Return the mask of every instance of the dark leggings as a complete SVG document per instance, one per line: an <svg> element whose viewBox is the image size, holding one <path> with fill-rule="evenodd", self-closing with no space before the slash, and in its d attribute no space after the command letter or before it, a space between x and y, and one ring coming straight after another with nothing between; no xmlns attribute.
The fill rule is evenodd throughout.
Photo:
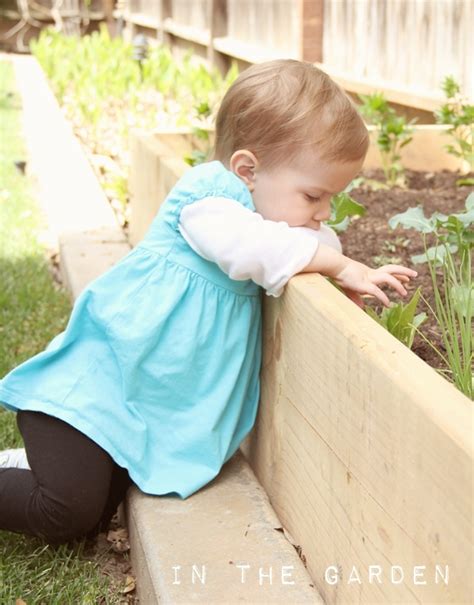
<svg viewBox="0 0 474 605"><path fill-rule="evenodd" d="M82 433L63 421L40 412L18 411L17 422L23 438L28 460L31 470L11 468L0 469L0 529L23 533L40 537L52 544L60 544L76 538L92 537L105 530L132 482L127 471L116 464L107 452Z"/></svg>

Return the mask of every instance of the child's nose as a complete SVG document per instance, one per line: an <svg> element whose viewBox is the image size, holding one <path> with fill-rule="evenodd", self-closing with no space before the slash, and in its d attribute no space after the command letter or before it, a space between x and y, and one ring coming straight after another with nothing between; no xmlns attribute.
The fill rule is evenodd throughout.
<svg viewBox="0 0 474 605"><path fill-rule="evenodd" d="M323 208L319 208L317 212L313 215L313 220L318 221L324 221L329 220L329 219L331 215L331 208L330 203L328 206Z"/></svg>

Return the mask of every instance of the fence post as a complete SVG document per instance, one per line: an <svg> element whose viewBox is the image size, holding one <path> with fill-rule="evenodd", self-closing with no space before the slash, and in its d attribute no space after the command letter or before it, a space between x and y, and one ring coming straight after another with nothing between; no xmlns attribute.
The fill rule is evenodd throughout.
<svg viewBox="0 0 474 605"><path fill-rule="evenodd" d="M172 45L171 34L165 31L164 27L164 23L167 18L172 18L172 4L171 0L161 0L161 8L160 25L159 29L157 33L157 38L161 44L167 45L171 51L172 49Z"/></svg>
<svg viewBox="0 0 474 605"><path fill-rule="evenodd" d="M299 0L300 20L301 25L300 46L300 59L305 61L314 62L323 62L323 22L324 0Z"/></svg>
<svg viewBox="0 0 474 605"><path fill-rule="evenodd" d="M225 74L228 62L214 47L214 38L226 36L227 32L227 0L209 0L208 6L209 6L208 18L209 28L209 43L207 51L207 58L211 65L218 67Z"/></svg>

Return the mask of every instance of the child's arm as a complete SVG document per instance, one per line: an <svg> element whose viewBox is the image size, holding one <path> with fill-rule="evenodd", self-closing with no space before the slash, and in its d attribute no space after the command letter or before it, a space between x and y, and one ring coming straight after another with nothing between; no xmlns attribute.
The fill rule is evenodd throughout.
<svg viewBox="0 0 474 605"><path fill-rule="evenodd" d="M309 236L319 242L334 248L337 252L343 253L342 245L335 231L324 223L322 221L318 230L303 226L291 227L291 230L295 233L301 233Z"/></svg>
<svg viewBox="0 0 474 605"><path fill-rule="evenodd" d="M231 278L237 280L251 279L265 289L267 295L277 297L281 295L288 280L306 266L313 256L319 243L318 239L310 229L292 228L284 221L278 222L263 219L261 215L248 209L236 200L216 196L202 199L184 207L180 214L178 228L185 240L202 257L215 263Z"/></svg>
<svg viewBox="0 0 474 605"><path fill-rule="evenodd" d="M216 263L231 279L242 280L251 279L265 289L267 295L277 297L281 295L285 285L293 275L304 272L319 272L334 278L343 288L348 296L357 304L361 303L359 292L376 295L388 306L388 297L373 284L385 282L399 285L398 291L403 294L404 290L394 277L387 274L387 267L373 270L340 254L341 247L338 239L328 227L324 238L318 232L305 227L289 227L286 222L266 220L261 215L246 208L238 201L221 197L208 197L185 206L181 211L178 227L183 237L199 256ZM403 274L399 278L408 282L408 275L417 275L411 270L395 265L389 265L398 269L392 273ZM362 268L370 273L370 284L358 274ZM349 262L351 268L339 275Z"/></svg>
<svg viewBox="0 0 474 605"><path fill-rule="evenodd" d="M332 278L341 287L360 294L370 294L378 298L386 307L390 306L390 300L376 284L389 284L404 297L407 293L401 282L409 281L410 277L416 277L417 272L404 266L392 264L373 269L338 252L334 249L321 242L309 264L299 272L317 272Z"/></svg>

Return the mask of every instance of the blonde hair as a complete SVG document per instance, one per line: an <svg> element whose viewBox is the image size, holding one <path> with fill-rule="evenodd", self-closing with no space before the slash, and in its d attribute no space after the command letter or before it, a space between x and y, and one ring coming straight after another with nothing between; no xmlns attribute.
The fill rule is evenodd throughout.
<svg viewBox="0 0 474 605"><path fill-rule="evenodd" d="M247 149L254 153L263 167L269 170L308 149L317 153L318 157L324 161L348 162L364 158L369 144L368 131L352 100L327 74L309 62L286 59L281 59L253 65L241 73L227 91L221 103L216 119L213 158L221 161L228 167L233 152L239 149Z"/></svg>

